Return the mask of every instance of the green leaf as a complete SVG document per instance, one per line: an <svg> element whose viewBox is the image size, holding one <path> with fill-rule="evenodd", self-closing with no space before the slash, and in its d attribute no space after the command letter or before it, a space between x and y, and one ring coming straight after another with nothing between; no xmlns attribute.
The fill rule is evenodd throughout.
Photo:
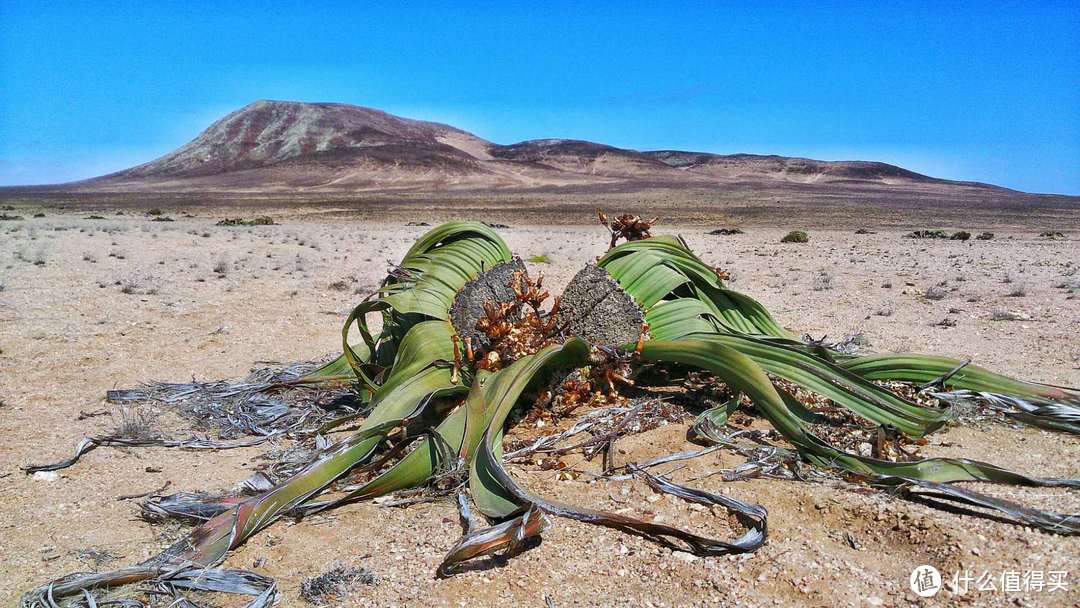
<svg viewBox="0 0 1080 608"><path fill-rule="evenodd" d="M387 360L392 360L403 337L412 326L426 320L447 320L453 300L464 284L484 270L512 259L508 247L491 228L480 222L451 222L434 228L418 240L403 258L399 269L388 276L377 294L355 307L346 321L342 331L342 345L345 355L358 379L371 390L377 388L375 377ZM378 339L371 334L367 317L373 313L383 314L383 331ZM355 323L368 352L366 357L351 346L350 331Z"/></svg>
<svg viewBox="0 0 1080 608"><path fill-rule="evenodd" d="M776 390L762 368L747 356L717 341L693 339L670 341L650 341L645 343L641 356L646 361L681 363L707 369L729 384L735 390L745 393L778 431L809 461L819 466L836 467L863 474L892 476L936 482L975 481L988 481L1033 486L1080 486L1080 481L1035 478L1015 473L990 464L967 459L931 458L913 462L893 462L856 455L839 450L807 431L802 420L792 412Z"/></svg>
<svg viewBox="0 0 1080 608"><path fill-rule="evenodd" d="M929 408L907 401L843 367L800 350L752 337L727 334L709 334L690 337L724 344L748 356L768 372L827 398L879 424L892 426L913 437L920 437L943 426L949 418L948 412Z"/></svg>
<svg viewBox="0 0 1080 608"><path fill-rule="evenodd" d="M906 353L902 354L880 354L857 357L842 362L843 367L869 380L892 380L927 383L950 374L945 384L961 389L1042 399L1080 405L1080 390L1076 389L1016 380L958 360L944 357Z"/></svg>
<svg viewBox="0 0 1080 608"><path fill-rule="evenodd" d="M479 388L470 393L469 402L482 401L485 405L484 435L472 455L469 486L478 509L488 517L499 518L508 516L522 509L523 505L514 498L493 472L492 462L501 459L501 447L504 424L522 392L542 371L560 366L585 364L589 346L579 339L574 338L562 345L550 346L533 355L525 357L486 378L482 377L478 379ZM479 409L475 404L472 408L466 407L475 411Z"/></svg>
<svg viewBox="0 0 1080 608"><path fill-rule="evenodd" d="M745 295L726 289L714 269L697 258L681 239L664 235L643 240L625 243L609 251L598 261L598 265L607 270L647 313L656 305L663 304L662 300L676 300L680 298L695 298L705 306L717 326L736 333L759 334L781 337L792 337L771 316L761 304Z"/></svg>

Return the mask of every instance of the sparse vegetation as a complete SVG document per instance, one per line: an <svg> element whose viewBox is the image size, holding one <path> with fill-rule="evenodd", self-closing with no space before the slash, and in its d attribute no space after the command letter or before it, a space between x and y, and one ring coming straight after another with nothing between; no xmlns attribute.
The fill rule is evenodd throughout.
<svg viewBox="0 0 1080 608"><path fill-rule="evenodd" d="M1029 315L1014 311L1002 310L994 310L991 316L991 321L1025 321L1033 319Z"/></svg>
<svg viewBox="0 0 1080 608"><path fill-rule="evenodd" d="M550 264L551 260L548 255L540 254L538 255L533 255L528 258L529 263L542 264Z"/></svg>
<svg viewBox="0 0 1080 608"><path fill-rule="evenodd" d="M781 243L809 243L809 237L807 233L803 231L796 230L788 233L781 239Z"/></svg>
<svg viewBox="0 0 1080 608"><path fill-rule="evenodd" d="M45 266L48 260L48 252L45 245L43 245L36 248L32 256L25 257L25 253L16 255L20 257L25 261L29 262L36 266Z"/></svg>
<svg viewBox="0 0 1080 608"><path fill-rule="evenodd" d="M260 216L249 220L241 218L228 218L221 220L216 223L217 226L251 226L274 225L275 223L272 217L266 216Z"/></svg>
<svg viewBox="0 0 1080 608"><path fill-rule="evenodd" d="M832 276L825 271L820 271L815 277L813 285L813 291L825 291L833 289L833 283Z"/></svg>
<svg viewBox="0 0 1080 608"><path fill-rule="evenodd" d="M949 237L944 230L938 229L925 229L923 230L917 230L905 235L907 238L924 239L945 239Z"/></svg>
<svg viewBox="0 0 1080 608"><path fill-rule="evenodd" d="M301 585L300 597L310 604L317 606L342 605L349 595L356 591L355 587L361 585L373 585L377 583L377 577L366 569L361 567L348 567L336 563L331 569L317 576L304 579Z"/></svg>
<svg viewBox="0 0 1080 608"><path fill-rule="evenodd" d="M710 235L718 236L722 236L744 234L744 231L736 227L734 228L723 228L715 229L707 233Z"/></svg>
<svg viewBox="0 0 1080 608"><path fill-rule="evenodd" d="M1018 283L1005 295L1008 297L1027 297L1027 291L1026 286L1022 283Z"/></svg>
<svg viewBox="0 0 1080 608"><path fill-rule="evenodd" d="M965 231L961 230L962 231L955 232L950 238L951 240L968 241L971 237L970 232Z"/></svg>
<svg viewBox="0 0 1080 608"><path fill-rule="evenodd" d="M1054 288L1066 290L1070 294L1077 291L1080 291L1080 276L1070 275L1066 275L1065 279L1055 284Z"/></svg>
<svg viewBox="0 0 1080 608"><path fill-rule="evenodd" d="M976 240L992 240L995 235L991 232L983 232L976 236Z"/></svg>
<svg viewBox="0 0 1080 608"><path fill-rule="evenodd" d="M158 289L154 284L154 280L152 276L146 275L136 272L114 282L114 285L120 287L121 293L128 295L157 295Z"/></svg>
<svg viewBox="0 0 1080 608"><path fill-rule="evenodd" d="M935 285L930 287L925 291L924 296L926 299L936 301L942 300L946 298L948 294L947 288L943 285Z"/></svg>

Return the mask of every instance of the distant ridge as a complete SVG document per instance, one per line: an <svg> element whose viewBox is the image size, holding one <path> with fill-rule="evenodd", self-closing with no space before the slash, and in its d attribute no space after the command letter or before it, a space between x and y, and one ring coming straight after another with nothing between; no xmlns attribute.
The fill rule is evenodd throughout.
<svg viewBox="0 0 1080 608"><path fill-rule="evenodd" d="M296 190L319 192L543 191L679 189L723 189L758 190L781 194L788 190L841 197L863 196L878 191L924 198L942 192L954 198L1034 196L991 185L934 178L886 163L865 161L831 161L749 154L722 155L676 150L638 151L573 139L537 139L501 146L449 125L404 118L374 109L338 103L311 103L261 100L245 106L216 121L191 142L156 160L108 175L72 183L34 189L74 192L270 192Z"/></svg>

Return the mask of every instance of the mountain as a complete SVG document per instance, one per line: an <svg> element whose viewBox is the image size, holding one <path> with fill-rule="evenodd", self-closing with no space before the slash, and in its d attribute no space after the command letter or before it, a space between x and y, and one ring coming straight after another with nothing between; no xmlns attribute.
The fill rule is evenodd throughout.
<svg viewBox="0 0 1080 608"><path fill-rule="evenodd" d="M671 150L639 151L572 139L538 139L502 146L448 125L399 117L379 110L344 104L257 101L218 120L188 144L158 159L120 172L56 187L66 191L98 192L269 191L417 192L487 190L632 190L666 188L788 190L831 192L884 190L921 196L940 190L976 195L1008 196L1015 191L984 184L937 179L884 163L860 161L829 161L745 154L723 155Z"/></svg>

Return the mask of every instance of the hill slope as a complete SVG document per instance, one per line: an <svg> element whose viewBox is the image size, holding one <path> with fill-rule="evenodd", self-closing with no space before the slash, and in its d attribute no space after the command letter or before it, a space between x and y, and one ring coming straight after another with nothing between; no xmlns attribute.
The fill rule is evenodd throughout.
<svg viewBox="0 0 1080 608"><path fill-rule="evenodd" d="M725 155L670 150L638 151L578 140L542 139L501 146L449 125L403 118L373 109L344 104L258 101L225 116L184 146L154 161L112 174L56 187L61 190L89 192L278 191L374 192L389 191L420 192L490 190L631 190L681 188L710 189L731 187L781 193L787 190L831 192L841 196L847 191L857 191L861 197L880 188L892 195L905 191L920 196L937 191L949 191L952 195L1006 197L1019 193L990 185L933 178L885 163L860 161L829 161L745 154Z"/></svg>

